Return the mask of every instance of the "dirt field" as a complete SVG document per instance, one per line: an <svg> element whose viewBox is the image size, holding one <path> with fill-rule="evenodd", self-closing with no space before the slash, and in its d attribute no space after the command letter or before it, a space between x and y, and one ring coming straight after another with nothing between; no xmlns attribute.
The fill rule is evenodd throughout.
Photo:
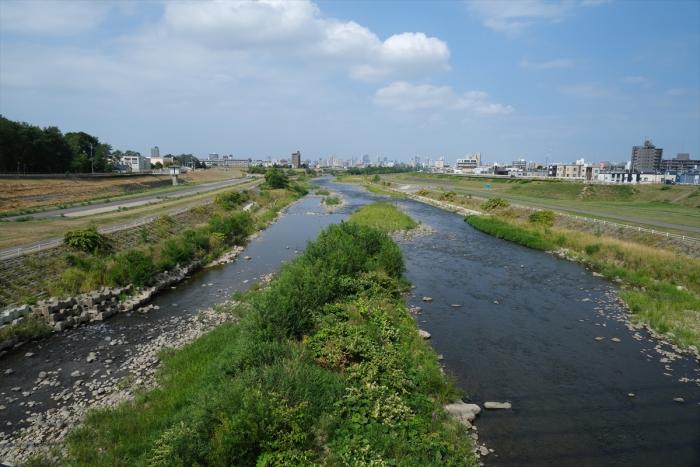
<svg viewBox="0 0 700 467"><path fill-rule="evenodd" d="M158 188L165 189L172 186L170 177L145 175L136 177L97 179L0 179L0 213L18 213L22 211L53 206L68 205L96 199L111 198ZM210 182L240 177L242 171L235 169L210 169L189 173L181 178L189 184Z"/></svg>

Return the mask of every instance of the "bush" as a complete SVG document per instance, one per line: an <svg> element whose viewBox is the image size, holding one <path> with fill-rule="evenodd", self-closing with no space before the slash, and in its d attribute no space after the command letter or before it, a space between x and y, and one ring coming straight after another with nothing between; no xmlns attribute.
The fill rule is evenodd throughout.
<svg viewBox="0 0 700 467"><path fill-rule="evenodd" d="M124 286L128 284L132 284L137 287L149 285L157 271L156 266L151 255L142 251L136 250L132 250L114 256L108 264L106 277L108 282L112 285Z"/></svg>
<svg viewBox="0 0 700 467"><path fill-rule="evenodd" d="M550 210L543 210L539 211L535 211L529 215L529 221L534 224L537 224L545 226L550 227L554 225L555 217L555 213Z"/></svg>
<svg viewBox="0 0 700 467"><path fill-rule="evenodd" d="M327 205L338 205L342 202L338 196L328 196L323 199L323 202Z"/></svg>
<svg viewBox="0 0 700 467"><path fill-rule="evenodd" d="M491 211L506 208L510 206L510 203L506 200L502 198L492 198L481 204L482 209L487 211Z"/></svg>
<svg viewBox="0 0 700 467"><path fill-rule="evenodd" d="M591 255L593 255L601 250L601 245L597 243L593 243L595 244L590 244L585 246L584 251L585 249L586 254Z"/></svg>
<svg viewBox="0 0 700 467"><path fill-rule="evenodd" d="M210 232L222 234L229 242L239 243L252 231L253 223L251 216L246 212L236 212L227 216L215 216L210 219L209 224Z"/></svg>
<svg viewBox="0 0 700 467"><path fill-rule="evenodd" d="M268 187L274 189L279 189L286 188L289 184L289 180L287 175L283 172L275 168L271 168L266 171L265 176L265 180Z"/></svg>
<svg viewBox="0 0 700 467"><path fill-rule="evenodd" d="M108 237L99 233L95 227L90 227L85 229L70 231L64 235L64 244L74 249L93 254L103 253L109 251L111 247Z"/></svg>
<svg viewBox="0 0 700 467"><path fill-rule="evenodd" d="M182 265L188 263L194 256L194 249L193 245L189 244L181 237L166 239L161 245L160 254L160 259L157 266L161 269L172 270L177 264Z"/></svg>
<svg viewBox="0 0 700 467"><path fill-rule="evenodd" d="M447 191L449 192L442 193L439 198L439 200L444 201L453 201L455 200L457 195L454 191Z"/></svg>
<svg viewBox="0 0 700 467"><path fill-rule="evenodd" d="M372 182L375 183L379 183L381 181L381 177L377 174L375 174L372 178Z"/></svg>
<svg viewBox="0 0 700 467"><path fill-rule="evenodd" d="M229 210L234 209L244 203L250 199L250 197L247 191L229 191L231 192L221 193L215 197L215 203L219 206L225 209Z"/></svg>

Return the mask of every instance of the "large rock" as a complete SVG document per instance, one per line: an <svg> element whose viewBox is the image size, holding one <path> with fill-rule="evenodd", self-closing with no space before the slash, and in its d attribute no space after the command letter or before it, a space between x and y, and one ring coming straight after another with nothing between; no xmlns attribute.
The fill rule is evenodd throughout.
<svg viewBox="0 0 700 467"><path fill-rule="evenodd" d="M462 401L458 401L447 405L443 408L453 417L469 428L471 427L471 423L476 417L480 413L481 409L477 404L469 404Z"/></svg>
<svg viewBox="0 0 700 467"><path fill-rule="evenodd" d="M420 337L424 339L429 339L431 338L431 334L425 330L419 329L418 332Z"/></svg>
<svg viewBox="0 0 700 467"><path fill-rule="evenodd" d="M506 409L510 409L512 408L511 403L507 402L494 402L490 401L484 403L484 407L487 409L493 410Z"/></svg>

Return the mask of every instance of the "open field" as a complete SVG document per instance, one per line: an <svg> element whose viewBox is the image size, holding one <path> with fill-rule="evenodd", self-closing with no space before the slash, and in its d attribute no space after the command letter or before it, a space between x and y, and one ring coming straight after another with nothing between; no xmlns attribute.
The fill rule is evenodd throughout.
<svg viewBox="0 0 700 467"><path fill-rule="evenodd" d="M74 178L56 179L0 179L0 214L17 213L24 211L67 205L140 193L148 191L152 193L173 191L190 185L242 177L242 172L238 169L221 169L215 168L188 173L181 177L183 184L172 188L170 176L147 175L135 177L123 177L92 179L78 179Z"/></svg>
<svg viewBox="0 0 700 467"><path fill-rule="evenodd" d="M403 174L382 175L382 179L390 181L396 185L410 185L416 190L422 188L483 198L501 197L518 204L540 208L551 209L587 217L592 217L695 236L700 236L700 187L692 186L632 185L594 185L572 182L507 179L494 179L409 173Z"/></svg>
<svg viewBox="0 0 700 467"><path fill-rule="evenodd" d="M12 221L0 222L0 249L9 248L55 237L62 236L66 231L83 228L93 225L97 227L128 222L132 220L157 214L164 214L173 210L202 203L205 200L213 198L217 194L230 191L232 187L225 187L218 190L177 199L163 201L159 203L140 206L131 209L114 211L87 217L69 217L33 219L22 222ZM236 189L248 189L258 180L251 179L250 183L237 184Z"/></svg>

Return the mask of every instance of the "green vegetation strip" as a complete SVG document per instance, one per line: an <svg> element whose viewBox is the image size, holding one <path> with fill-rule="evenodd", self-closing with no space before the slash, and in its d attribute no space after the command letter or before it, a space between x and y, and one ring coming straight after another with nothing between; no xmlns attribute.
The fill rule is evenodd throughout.
<svg viewBox="0 0 700 467"><path fill-rule="evenodd" d="M414 228L418 225L411 217L404 213L392 204L385 202L378 202L364 206L359 209L350 216L349 221L379 229L385 232L391 232L401 230L409 230Z"/></svg>
<svg viewBox="0 0 700 467"><path fill-rule="evenodd" d="M530 215L530 222L521 224L505 218L472 215L465 218L466 222L475 228L496 237L515 242L534 249L552 251L562 248L568 250L567 255L581 262L610 279L623 283L624 287L620 295L636 318L683 347L692 345L700 349L700 260L695 258L660 249L655 249L642 245L572 230L550 228L551 216L547 214Z"/></svg>
<svg viewBox="0 0 700 467"><path fill-rule="evenodd" d="M177 352L163 356L158 388L140 395L133 401L114 408L91 412L84 425L69 436L66 465L126 465L173 466L196 465L475 465L467 429L447 416L442 406L457 396L454 386L442 376L435 354L419 336L402 300L408 285L400 277L405 266L399 248L384 232L353 222L328 227L307 248L305 253L284 267L268 288L244 294L239 305L221 312L236 312L241 322L225 324Z"/></svg>

